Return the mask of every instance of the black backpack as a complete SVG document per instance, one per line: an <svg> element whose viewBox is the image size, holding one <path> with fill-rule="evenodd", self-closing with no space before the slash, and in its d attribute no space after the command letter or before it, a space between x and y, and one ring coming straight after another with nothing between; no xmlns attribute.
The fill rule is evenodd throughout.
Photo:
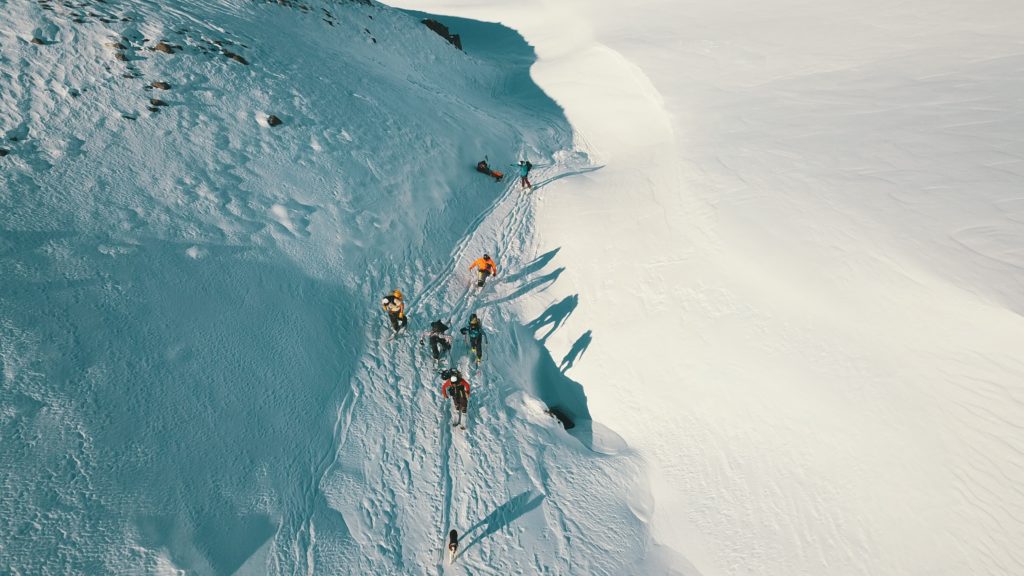
<svg viewBox="0 0 1024 576"><path fill-rule="evenodd" d="M466 396L466 392L465 388L460 378L460 381L453 384L450 388L450 392L451 396L460 399L464 398Z"/></svg>
<svg viewBox="0 0 1024 576"><path fill-rule="evenodd" d="M532 171L532 166L533 166L531 162L527 160L525 163L527 170L528 173L531 169Z"/></svg>
<svg viewBox="0 0 1024 576"><path fill-rule="evenodd" d="M431 331L437 334L442 334L450 328L439 320L436 321L432 322L431 327Z"/></svg>

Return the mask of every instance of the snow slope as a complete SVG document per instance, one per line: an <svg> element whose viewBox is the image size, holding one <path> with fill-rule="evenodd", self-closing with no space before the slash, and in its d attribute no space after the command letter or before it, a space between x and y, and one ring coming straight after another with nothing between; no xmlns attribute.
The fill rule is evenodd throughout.
<svg viewBox="0 0 1024 576"><path fill-rule="evenodd" d="M0 407L0 572L18 574L434 574L448 572L441 559L442 540L451 527L463 532L463 551L455 570L479 574L656 573L646 528L631 506L640 462L609 432L580 426L585 444L566 434L530 390L533 369L554 373L544 392L582 405L581 395L509 313L513 302L550 285L559 276L527 256L534 198L471 171L484 152L499 167L526 152L584 166L562 112L527 76L536 55L517 33L493 24L458 22L467 53L457 51L410 15L386 7L345 2L86 2L0 0L0 146L9 153L0 159L0 358L3 364ZM471 370L470 431L452 431L436 377L413 336L390 342L377 302L395 286L406 291L414 331L438 316L459 324L475 309L491 332L484 368ZM481 294L469 292L465 266L484 250L497 256L503 274Z"/></svg>
<svg viewBox="0 0 1024 576"><path fill-rule="evenodd" d="M521 303L523 322L558 311L564 321L544 342L583 386L592 418L612 428L645 459L653 494L652 532L655 539L685 555L699 574L983 574L1024 574L1024 377L1022 157L1020 4L1015 2L708 2L652 0L628 4L563 0L400 0L406 7L504 23L522 32L539 54L531 75L566 110L580 148L603 169L541 188L535 251L564 270L556 284Z"/></svg>

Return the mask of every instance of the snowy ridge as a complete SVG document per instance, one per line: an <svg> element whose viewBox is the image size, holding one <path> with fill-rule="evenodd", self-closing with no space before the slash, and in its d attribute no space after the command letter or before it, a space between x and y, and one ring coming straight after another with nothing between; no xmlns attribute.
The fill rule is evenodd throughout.
<svg viewBox="0 0 1024 576"><path fill-rule="evenodd" d="M509 302L550 286L560 273L528 252L534 197L472 172L484 152L499 169L525 154L535 161L540 185L593 167L571 148L571 132L558 108L528 79L534 53L516 33L497 25L459 21L458 29L469 52L458 52L408 14L358 3L130 2L40 2L4 2L0 31L3 140L0 263L0 356L3 361L0 570L16 573L289 574L435 574L449 571L441 559L442 538L452 526L465 533L457 567L477 573L645 573L646 530L622 497L638 470L631 456L595 446L591 432L569 437L532 394L534 364L558 368L508 311ZM413 332L440 316L459 327L471 310L479 311L491 336L483 368L472 371L469 431L451 430L437 380L412 336L388 342L378 298L396 286L407 292ZM502 274L479 295L470 290L465 266L483 250L496 255ZM560 378L543 386L551 395L570 382Z"/></svg>
<svg viewBox="0 0 1024 576"><path fill-rule="evenodd" d="M1021 88L1020 3L994 0L979 5L781 0L725 3L659 0L629 6L580 0L529 0L512 4L487 0L403 0L403 6L507 23L538 49L533 77L564 108L582 149L605 166L597 173L561 182L538 205L536 253L558 252L551 265L566 265L557 285L517 302L523 318L544 318L558 302L571 311L545 344L554 356L586 348L571 375L585 384L592 417L612 427L645 462L652 495L650 522L652 539L681 553L692 565L672 563L688 574L989 574L1002 576L1024 572L1021 420L1024 416L1021 297L1024 269L1019 191L1024 178L1019 99Z"/></svg>

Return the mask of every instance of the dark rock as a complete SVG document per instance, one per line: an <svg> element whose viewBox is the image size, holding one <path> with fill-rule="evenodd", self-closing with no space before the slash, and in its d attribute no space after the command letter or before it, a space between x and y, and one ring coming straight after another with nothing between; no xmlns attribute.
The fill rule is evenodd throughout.
<svg viewBox="0 0 1024 576"><path fill-rule="evenodd" d="M266 121L269 126L277 126L283 123L281 119L275 115L268 115Z"/></svg>
<svg viewBox="0 0 1024 576"><path fill-rule="evenodd" d="M153 113L157 113L161 110L159 108L151 106L150 106L146 109Z"/></svg>
<svg viewBox="0 0 1024 576"><path fill-rule="evenodd" d="M175 54L175 46L174 46L160 40L151 50L162 52L168 54Z"/></svg>
<svg viewBox="0 0 1024 576"><path fill-rule="evenodd" d="M166 102L160 99L156 98L150 98L149 102L151 106L156 107L167 106Z"/></svg>
<svg viewBox="0 0 1024 576"><path fill-rule="evenodd" d="M563 410L558 407L553 407L545 411L545 412L559 421L562 425L564 429L568 430L574 428L575 424L571 417Z"/></svg>
<svg viewBox="0 0 1024 576"><path fill-rule="evenodd" d="M30 43L37 45L46 45L47 43L46 41L36 37L33 37L30 41Z"/></svg>
<svg viewBox="0 0 1024 576"><path fill-rule="evenodd" d="M9 150L2 148L0 148L0 157L3 157L8 155L9 154Z"/></svg>
<svg viewBox="0 0 1024 576"><path fill-rule="evenodd" d="M237 54L230 51L223 51L223 55L244 65L248 65L249 63L245 58Z"/></svg>
<svg viewBox="0 0 1024 576"><path fill-rule="evenodd" d="M122 52L121 51L117 51L114 55L115 59L122 62L127 62L128 60L127 56Z"/></svg>
<svg viewBox="0 0 1024 576"><path fill-rule="evenodd" d="M455 47L460 50L462 50L461 40L459 35L453 35L445 25L438 21L431 19L423 19L422 23L443 38L444 38Z"/></svg>
<svg viewBox="0 0 1024 576"><path fill-rule="evenodd" d="M168 83L163 81L153 81L150 86L155 89L164 90L170 90L172 86Z"/></svg>

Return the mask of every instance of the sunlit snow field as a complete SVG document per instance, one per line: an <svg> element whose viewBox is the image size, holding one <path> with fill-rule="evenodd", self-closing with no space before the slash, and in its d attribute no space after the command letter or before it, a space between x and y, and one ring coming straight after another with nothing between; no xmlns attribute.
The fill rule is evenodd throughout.
<svg viewBox="0 0 1024 576"><path fill-rule="evenodd" d="M646 514L656 540L676 550L701 574L1015 574L1024 572L1024 296L1024 116L1024 45L1018 32L1024 9L1016 2L644 2L403 0L400 5L504 23L520 31L539 53L532 77L565 109L579 145L602 170L559 182L539 195L536 251L559 250L552 263L567 268L549 292L530 295L519 308L526 319L571 296L574 311L545 343L555 358L571 352L585 336L588 347L568 374L583 385L592 417L616 431L645 459L654 496Z"/></svg>

